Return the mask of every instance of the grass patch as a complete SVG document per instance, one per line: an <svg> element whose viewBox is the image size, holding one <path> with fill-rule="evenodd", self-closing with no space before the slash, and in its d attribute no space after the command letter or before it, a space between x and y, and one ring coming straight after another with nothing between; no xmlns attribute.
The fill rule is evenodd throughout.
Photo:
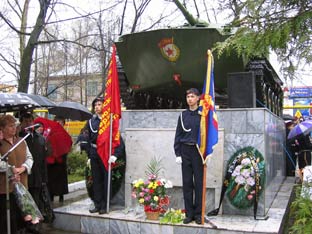
<svg viewBox="0 0 312 234"><path fill-rule="evenodd" d="M72 183L77 182L83 180L85 180L85 177L81 175L71 174L69 175L68 176L68 183Z"/></svg>
<svg viewBox="0 0 312 234"><path fill-rule="evenodd" d="M73 151L68 154L67 161L68 165L67 166L68 179L68 183L72 183L77 182L83 180L85 180L85 168L86 170L87 160L88 158L85 152L81 153L76 151Z"/></svg>

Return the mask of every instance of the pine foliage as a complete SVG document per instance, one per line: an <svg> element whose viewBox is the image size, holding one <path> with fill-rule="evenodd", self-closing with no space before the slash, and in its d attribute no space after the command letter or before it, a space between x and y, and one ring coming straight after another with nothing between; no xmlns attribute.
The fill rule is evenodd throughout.
<svg viewBox="0 0 312 234"><path fill-rule="evenodd" d="M215 49L218 55L229 52L234 49L239 55L246 56L247 60L257 57L267 56L270 49L276 52L278 57L288 71L294 71L298 64L303 62L309 64L312 62L312 8L311 0L264 0L258 1L248 0L244 1L236 0L232 1L237 7L233 11L233 20L226 28L238 28L235 33L224 42L217 43Z"/></svg>

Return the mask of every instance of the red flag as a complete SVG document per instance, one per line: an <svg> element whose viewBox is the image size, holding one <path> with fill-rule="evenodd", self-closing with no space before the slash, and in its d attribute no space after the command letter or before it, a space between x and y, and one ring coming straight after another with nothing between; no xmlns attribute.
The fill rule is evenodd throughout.
<svg viewBox="0 0 312 234"><path fill-rule="evenodd" d="M119 120L121 117L120 92L116 60L116 48L113 44L113 51L112 56L110 61L108 74L105 86L104 102L102 108L101 121L99 126L97 142L97 151L106 169L108 170L108 161L109 157L110 139L112 139L112 155L114 154L114 150L120 143ZM112 128L112 136L110 136L110 128ZM112 127L110 119L112 115Z"/></svg>

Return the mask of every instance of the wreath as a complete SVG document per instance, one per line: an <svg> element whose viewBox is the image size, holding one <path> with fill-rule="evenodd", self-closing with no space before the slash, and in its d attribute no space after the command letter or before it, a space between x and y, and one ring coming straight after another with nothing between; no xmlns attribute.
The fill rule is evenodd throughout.
<svg viewBox="0 0 312 234"><path fill-rule="evenodd" d="M123 179L125 174L126 164L126 159L124 154L123 156L118 158L114 164L111 171L112 190L111 195L111 199L117 194L121 187ZM87 164L85 170L85 177L87 192L91 200L93 200L94 196L93 191L93 180L91 172L91 166Z"/></svg>
<svg viewBox="0 0 312 234"><path fill-rule="evenodd" d="M265 179L265 164L264 159L260 152L256 149L252 147L246 147L239 150L230 158L228 166L231 170L231 176L226 192L227 197L232 205L238 208L242 209L246 209L252 206L258 199L264 187Z"/></svg>

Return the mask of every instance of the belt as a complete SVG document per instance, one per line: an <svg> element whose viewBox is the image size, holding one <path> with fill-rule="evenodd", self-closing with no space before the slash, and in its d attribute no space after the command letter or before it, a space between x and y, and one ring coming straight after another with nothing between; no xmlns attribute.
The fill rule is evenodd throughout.
<svg viewBox="0 0 312 234"><path fill-rule="evenodd" d="M95 148L97 148L97 145L92 143L91 142L91 146Z"/></svg>
<svg viewBox="0 0 312 234"><path fill-rule="evenodd" d="M183 144L193 146L197 144L194 143L190 143L184 142Z"/></svg>
<svg viewBox="0 0 312 234"><path fill-rule="evenodd" d="M81 144L87 144L89 142L85 141L80 141Z"/></svg>

